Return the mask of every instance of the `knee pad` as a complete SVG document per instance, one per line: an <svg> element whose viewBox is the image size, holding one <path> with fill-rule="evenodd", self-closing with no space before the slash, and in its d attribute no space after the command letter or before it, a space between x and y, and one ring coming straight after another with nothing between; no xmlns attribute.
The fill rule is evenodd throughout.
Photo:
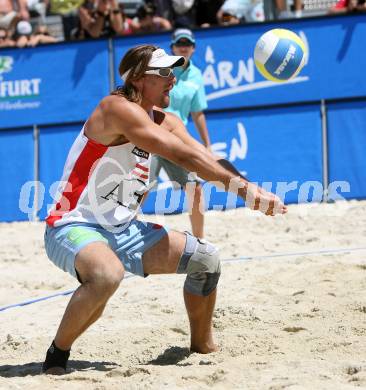
<svg viewBox="0 0 366 390"><path fill-rule="evenodd" d="M180 274L187 274L187 276L184 287L187 292L197 295L207 296L216 288L221 272L221 270L218 250L211 244L200 240L188 233L186 233L186 245L178 266L177 273Z"/></svg>

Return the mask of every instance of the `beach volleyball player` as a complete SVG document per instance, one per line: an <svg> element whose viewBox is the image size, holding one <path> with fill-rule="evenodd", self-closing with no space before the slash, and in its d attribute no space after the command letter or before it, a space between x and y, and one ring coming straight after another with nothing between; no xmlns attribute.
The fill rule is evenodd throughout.
<svg viewBox="0 0 366 390"><path fill-rule="evenodd" d="M252 209L259 210L267 215L284 214L287 210L278 197L248 182L225 160L217 160L201 145L189 136L180 120L172 114L165 113L154 106L163 108L169 106L169 92L176 81L171 69L184 63L184 57L166 55L163 49L150 45L142 45L130 49L123 58L119 67L120 76L125 80L124 85L102 100L86 122L71 148L65 165L59 199L50 211L46 221L45 246L48 257L59 267L77 278L81 284L70 300L53 341L47 352L42 371L48 374L61 374L65 372L72 344L86 329L100 317L108 300L118 287L126 270L143 277L149 274L182 273L186 275L184 286L184 298L191 329L191 350L200 353L209 353L216 350L212 332L212 316L216 298L216 288L220 274L219 252L213 245L188 234L174 231L159 225L138 221L135 217L144 194L149 185L149 166L152 154L158 154L209 181L239 194Z"/></svg>

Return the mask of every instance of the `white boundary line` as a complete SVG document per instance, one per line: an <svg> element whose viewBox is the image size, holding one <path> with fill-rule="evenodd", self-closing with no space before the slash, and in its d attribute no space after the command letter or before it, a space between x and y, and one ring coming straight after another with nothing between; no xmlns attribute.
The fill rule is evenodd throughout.
<svg viewBox="0 0 366 390"><path fill-rule="evenodd" d="M234 263L243 261L247 261L261 259L266 259L295 256L294 257L313 255L322 255L340 253L354 252L359 251L366 251L366 247L358 247L354 248L344 248L336 249L338 248L319 250L300 252L291 252L270 254L250 256L247 256L229 259L224 259L220 261L223 263ZM0 308L0 313L9 309L17 307L21 307L60 296L65 296L69 295L75 291L75 289L50 295L45 297L37 298L33 298L19 303L7 305ZM125 275L125 279L134 277L136 275L130 274Z"/></svg>

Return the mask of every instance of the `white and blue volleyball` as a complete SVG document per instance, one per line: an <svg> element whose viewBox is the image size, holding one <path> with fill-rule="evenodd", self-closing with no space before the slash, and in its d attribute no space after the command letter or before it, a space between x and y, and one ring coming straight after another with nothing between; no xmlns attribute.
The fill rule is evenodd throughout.
<svg viewBox="0 0 366 390"><path fill-rule="evenodd" d="M296 77L307 61L307 50L305 45L299 36L290 30L282 29L272 29L261 36L256 44L254 52L254 58L257 69L266 79L277 82L284 82Z"/></svg>

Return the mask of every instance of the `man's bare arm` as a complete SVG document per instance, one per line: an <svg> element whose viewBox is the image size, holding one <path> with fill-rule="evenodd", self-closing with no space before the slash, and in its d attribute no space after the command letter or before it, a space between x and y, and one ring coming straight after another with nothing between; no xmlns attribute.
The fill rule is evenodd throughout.
<svg viewBox="0 0 366 390"><path fill-rule="evenodd" d="M246 179L230 162L218 156L211 153L200 143L190 135L180 118L175 115L171 113L166 113L167 122L169 127L171 127L171 132L183 141L186 145L198 148L201 152L205 154L207 153L219 163L223 167L234 174L236 176L243 177L241 178Z"/></svg>
<svg viewBox="0 0 366 390"><path fill-rule="evenodd" d="M258 187L237 176L220 165L209 152L203 153L201 149L184 143L180 138L152 122L148 115L141 107L136 104L132 104L122 100L113 99L108 106L108 115L112 116L113 123L118 127L123 135L131 142L137 146L149 152L157 154L183 167L191 172L196 172L199 176L208 181L215 182L216 186L224 187L227 191L236 192L245 200L250 201L249 207L256 210L261 209L261 211L269 215L286 212L286 208L279 199L279 198L272 194L259 191ZM265 203L264 208L260 206L260 202Z"/></svg>
<svg viewBox="0 0 366 390"><path fill-rule="evenodd" d="M207 149L207 148L190 135L186 127L182 121L179 117L172 113L165 113L166 117L166 121L168 125L171 129L171 133L175 135L183 142L188 146L196 148L205 154L209 154L213 158L217 160L219 157L211 154Z"/></svg>

